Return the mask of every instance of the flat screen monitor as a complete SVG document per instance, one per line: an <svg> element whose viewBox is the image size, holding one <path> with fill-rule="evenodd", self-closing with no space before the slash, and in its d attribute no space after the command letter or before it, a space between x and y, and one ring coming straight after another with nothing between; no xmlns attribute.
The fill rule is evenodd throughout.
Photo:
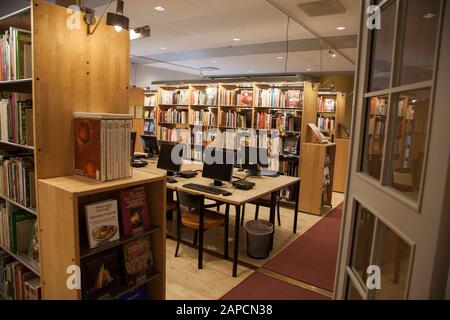
<svg viewBox="0 0 450 320"><path fill-rule="evenodd" d="M159 147L157 139L157 137L153 135L140 135L142 147L144 151L145 152L149 154L149 157L153 157L153 155L158 155L159 153Z"/></svg>
<svg viewBox="0 0 450 320"><path fill-rule="evenodd" d="M229 149L210 148L206 148L204 152L204 160L203 166L202 177L208 178L214 180L214 185L219 186L223 185L221 181L230 182L232 178L233 169L234 165L234 151Z"/></svg>
<svg viewBox="0 0 450 320"><path fill-rule="evenodd" d="M268 157L268 149L264 148L251 147L245 146L237 151L237 164L246 169L250 169L250 175L254 176L258 176L260 173L260 167L267 167L269 162Z"/></svg>
<svg viewBox="0 0 450 320"><path fill-rule="evenodd" d="M157 168L162 169L167 171L167 176L171 176L175 173L180 171L182 160L183 149L181 145L175 144L161 144L157 165Z"/></svg>

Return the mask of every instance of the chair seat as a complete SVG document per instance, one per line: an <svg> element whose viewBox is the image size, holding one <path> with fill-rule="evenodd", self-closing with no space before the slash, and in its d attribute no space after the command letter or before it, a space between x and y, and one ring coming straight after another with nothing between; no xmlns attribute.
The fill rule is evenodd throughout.
<svg viewBox="0 0 450 320"><path fill-rule="evenodd" d="M177 208L177 202L173 200L168 200L166 204L166 212L172 211L173 210Z"/></svg>
<svg viewBox="0 0 450 320"><path fill-rule="evenodd" d="M225 223L225 216L215 211L208 210L204 210L204 229L208 229L220 226ZM196 210L188 212L182 214L182 224L189 228L194 229L199 229L199 216L200 210Z"/></svg>
<svg viewBox="0 0 450 320"><path fill-rule="evenodd" d="M250 203L255 205L259 205L265 207L270 207L271 205L271 194L269 194L262 197L252 201Z"/></svg>

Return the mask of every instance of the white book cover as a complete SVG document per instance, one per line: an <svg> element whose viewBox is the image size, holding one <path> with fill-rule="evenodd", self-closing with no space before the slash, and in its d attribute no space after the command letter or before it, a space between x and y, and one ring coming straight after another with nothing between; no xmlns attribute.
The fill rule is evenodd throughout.
<svg viewBox="0 0 450 320"><path fill-rule="evenodd" d="M107 178L107 121L105 120L101 120L101 176L100 181L104 182Z"/></svg>
<svg viewBox="0 0 450 320"><path fill-rule="evenodd" d="M132 124L132 120L127 120L126 123L125 141L126 151L126 161L125 165L126 173L126 177L130 177L132 176L132 172L131 159L132 158L131 151L131 136Z"/></svg>
<svg viewBox="0 0 450 320"><path fill-rule="evenodd" d="M119 178L119 132L120 120L114 120L113 125L114 123L113 130L113 179L115 180Z"/></svg>
<svg viewBox="0 0 450 320"><path fill-rule="evenodd" d="M119 149L118 156L118 160L119 158L118 164L119 168L118 169L119 175L119 179L121 179L125 177L124 163L125 163L125 152L126 152L124 143L125 129L125 120L119 120L118 144L118 151Z"/></svg>
<svg viewBox="0 0 450 320"><path fill-rule="evenodd" d="M113 140L114 124L114 120L107 120L107 179L108 181L113 180L114 176L113 155Z"/></svg>
<svg viewBox="0 0 450 320"><path fill-rule="evenodd" d="M88 239L90 249L94 248L99 245L117 240L120 238L118 213L117 200L109 200L90 204L85 206L85 213Z"/></svg>

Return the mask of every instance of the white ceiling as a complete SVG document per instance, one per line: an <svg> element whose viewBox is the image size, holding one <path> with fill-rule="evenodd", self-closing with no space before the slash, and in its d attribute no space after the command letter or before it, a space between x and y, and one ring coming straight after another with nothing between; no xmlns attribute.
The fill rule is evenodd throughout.
<svg viewBox="0 0 450 320"><path fill-rule="evenodd" d="M130 19L130 27L137 27L150 24L152 37L131 41L131 55L146 56L168 62L168 53L177 53L177 60L169 59L172 63L193 68L210 66L221 69L207 74L248 74L250 70L256 73L279 73L285 71L285 59L276 59L280 56L285 57L285 44L280 42L279 52L262 52L258 54L249 54L244 51L235 55L220 55L221 50L215 50L214 54L202 54L202 50L214 48L225 48L232 46L238 53L241 46L255 45L285 41L287 22L287 16L265 0L125 0L125 13ZM317 0L275 0L277 4L288 11L293 16L299 19L323 37L337 37L357 34L360 0L339 0L346 10L345 14L322 17L310 18L297 7L298 4ZM309 51L298 50L289 54L288 72L305 72L309 68L314 72L320 72L320 47L315 50ZM333 59L327 53L328 46L323 55L323 71L354 71L354 65L339 56ZM310 39L315 37L291 19L289 26L289 40ZM196 73L199 73L190 69L159 63L151 63L153 67ZM354 61L356 53L356 47L342 50ZM182 53L196 49L199 56L191 55L184 57ZM152 8L158 5L163 6L166 10L160 13ZM346 26L346 31L337 31L336 26ZM241 38L240 42L232 41L235 37ZM98 15L103 8L97 8Z"/></svg>

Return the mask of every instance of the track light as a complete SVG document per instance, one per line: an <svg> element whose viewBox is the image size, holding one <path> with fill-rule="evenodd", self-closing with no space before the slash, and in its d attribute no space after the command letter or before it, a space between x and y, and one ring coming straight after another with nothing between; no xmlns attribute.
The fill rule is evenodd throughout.
<svg viewBox="0 0 450 320"><path fill-rule="evenodd" d="M114 0L110 0L105 9L102 15L97 23L95 17L95 11L86 7L86 13L84 17L84 20L88 26L88 35L93 35L97 28L100 22L107 13L106 19L106 24L110 26L114 26L115 30L119 33L122 29L129 30L129 18L123 15L124 1L122 0L117 0L116 11L115 13L110 12L106 13ZM91 32L91 26L94 25L94 27Z"/></svg>
<svg viewBox="0 0 450 320"><path fill-rule="evenodd" d="M330 48L328 52L332 58L336 58L337 55L336 52L331 49Z"/></svg>
<svg viewBox="0 0 450 320"><path fill-rule="evenodd" d="M151 33L150 27L147 24L146 26L130 29L130 40L134 40L142 38L150 37Z"/></svg>

